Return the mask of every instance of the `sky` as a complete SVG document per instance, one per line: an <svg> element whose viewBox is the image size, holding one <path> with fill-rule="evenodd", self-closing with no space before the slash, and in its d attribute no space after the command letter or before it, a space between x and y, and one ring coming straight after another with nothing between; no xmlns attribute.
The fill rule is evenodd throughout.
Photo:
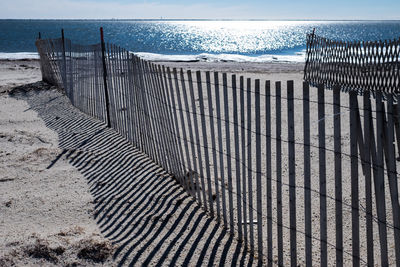
<svg viewBox="0 0 400 267"><path fill-rule="evenodd" d="M25 0L0 0L0 19L121 19L201 19L289 19L293 20L300 19L313 20L317 19L326 20L330 19L337 20L355 20L359 19L376 20L400 20L400 0L394 0L303 0L252 0L248 1L242 0L204 0L200 1L190 0L168 0L162 1L140 0Z"/></svg>

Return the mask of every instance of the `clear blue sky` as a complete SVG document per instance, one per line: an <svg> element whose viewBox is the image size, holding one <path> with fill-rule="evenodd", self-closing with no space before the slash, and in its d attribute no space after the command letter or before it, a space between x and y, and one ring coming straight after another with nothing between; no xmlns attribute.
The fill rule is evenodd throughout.
<svg viewBox="0 0 400 267"><path fill-rule="evenodd" d="M202 0L169 0L163 1L141 0L40 0L0 0L0 19L15 18L38 18L42 19L57 18L107 19L112 18L122 19L165 18L189 18L230 19L383 19L387 20L394 19L400 19L400 0L382 0L378 1L366 0L332 0L328 1L320 0L253 0L249 1L241 0Z"/></svg>

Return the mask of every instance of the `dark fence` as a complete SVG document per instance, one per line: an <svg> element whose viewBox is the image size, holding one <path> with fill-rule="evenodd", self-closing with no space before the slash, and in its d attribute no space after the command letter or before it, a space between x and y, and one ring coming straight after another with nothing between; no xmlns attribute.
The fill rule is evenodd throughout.
<svg viewBox="0 0 400 267"><path fill-rule="evenodd" d="M146 61L121 48L111 44L87 46L74 45L68 40L38 40L37 45L41 58L43 78L64 88L73 105L85 112L107 123L171 174L198 202L212 217L228 228L230 232L245 243L261 264L324 266L339 265L400 265L400 213L396 156L399 122L399 106L393 104L400 96L388 93L384 102L382 92L375 91L375 99L371 99L368 90L360 97L354 89L347 93L336 83L331 90L325 90L324 85L312 86L307 82L296 86L293 81L271 83L223 73L173 69ZM311 57L306 67L315 66Z"/></svg>
<svg viewBox="0 0 400 267"><path fill-rule="evenodd" d="M305 70L305 80L315 85L324 84L331 88L336 85L340 86L344 90L354 90L362 92L366 90L371 91L379 91L387 93L398 93L400 89L400 39L392 40L365 42L358 41L350 42L346 42L330 40L316 35L313 33L307 35L307 56Z"/></svg>

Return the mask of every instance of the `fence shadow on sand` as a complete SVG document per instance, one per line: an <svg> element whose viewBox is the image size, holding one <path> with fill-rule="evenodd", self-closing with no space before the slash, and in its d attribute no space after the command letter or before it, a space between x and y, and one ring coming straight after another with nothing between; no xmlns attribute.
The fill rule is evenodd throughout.
<svg viewBox="0 0 400 267"><path fill-rule="evenodd" d="M84 114L70 104L68 98L55 90L46 91L40 90L27 92L23 89L44 84L32 84L14 90L14 97L26 100L44 121L48 127L58 133L60 148L64 150L47 168L51 168L60 159L66 159L86 177L94 202L94 217L104 236L111 240L117 248L113 256L117 265L142 265L199 266L230 265L237 266L252 265L256 263L241 243L240 243L207 215L173 178L166 173L143 153L136 149L112 129L106 128L103 123Z"/></svg>

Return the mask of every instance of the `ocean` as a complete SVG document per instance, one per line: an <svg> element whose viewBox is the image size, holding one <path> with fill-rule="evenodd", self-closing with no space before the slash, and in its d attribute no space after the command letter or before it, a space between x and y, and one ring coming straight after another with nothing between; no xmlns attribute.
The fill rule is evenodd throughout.
<svg viewBox="0 0 400 267"><path fill-rule="evenodd" d="M105 40L123 47L147 59L154 60L164 60L239 61L262 62L278 61L299 62L305 61L306 35L316 28L316 34L331 39L347 41L359 40L372 41L377 40L398 39L400 35L400 21L259 21L251 20L245 21L225 20L221 21L209 20L0 20L0 58L37 58L36 49L34 43L40 31L43 38L59 38L63 27L66 37L79 44L89 44L98 43L100 39L99 28L104 27Z"/></svg>

